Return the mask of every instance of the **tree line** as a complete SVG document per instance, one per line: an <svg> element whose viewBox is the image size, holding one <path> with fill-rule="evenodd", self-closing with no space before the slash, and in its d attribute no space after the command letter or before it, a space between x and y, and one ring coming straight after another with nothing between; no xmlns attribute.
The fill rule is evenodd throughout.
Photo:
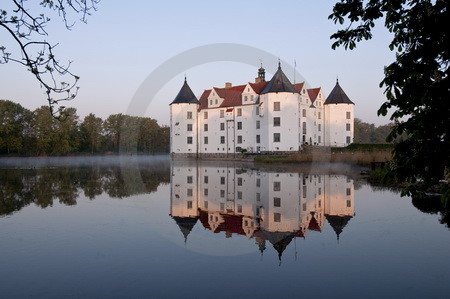
<svg viewBox="0 0 450 299"><path fill-rule="evenodd" d="M168 153L170 145L170 128L166 126L160 126L153 118L131 116L119 113L111 115L104 120L92 113L88 115L81 121L75 108L65 108L61 110L62 118L58 119L52 116L49 106L42 106L33 111L25 108L19 104L8 100L0 100L0 155L65 155L77 153L102 154L110 153L121 154L132 154L137 153L141 154Z"/></svg>
<svg viewBox="0 0 450 299"><path fill-rule="evenodd" d="M375 126L375 124L366 123L356 117L354 120L354 143L365 144L384 144L394 142L394 143L400 141L405 136L399 136L393 140L388 143L387 139L394 125L395 124L391 123L385 125Z"/></svg>

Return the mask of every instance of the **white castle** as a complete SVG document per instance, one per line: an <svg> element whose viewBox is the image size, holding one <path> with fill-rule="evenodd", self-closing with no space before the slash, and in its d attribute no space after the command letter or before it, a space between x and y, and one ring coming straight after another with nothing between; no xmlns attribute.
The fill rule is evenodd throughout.
<svg viewBox="0 0 450 299"><path fill-rule="evenodd" d="M226 156L242 152L261 153L301 151L304 145L343 147L353 142L354 104L337 83L326 99L321 88L307 88L306 83L292 84L282 70L279 63L278 69L270 81L265 81L265 70L261 67L254 83L236 86L226 82L224 89L215 87L204 91L199 100L193 93L186 80L178 94L170 105L171 125L171 153L175 155L194 156Z"/></svg>

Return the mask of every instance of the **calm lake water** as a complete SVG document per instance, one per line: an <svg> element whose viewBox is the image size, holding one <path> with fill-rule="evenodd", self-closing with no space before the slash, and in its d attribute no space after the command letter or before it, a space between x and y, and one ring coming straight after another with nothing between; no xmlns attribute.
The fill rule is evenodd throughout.
<svg viewBox="0 0 450 299"><path fill-rule="evenodd" d="M359 175L360 170L344 165L264 166L231 162L171 161L167 156L145 157L0 158L0 288L2 298L31 297L192 297L199 298L254 297L258 298L275 297L330 296L337 297L446 298L450 291L450 244L449 215L437 200L425 202L403 197L395 190L370 186Z"/></svg>

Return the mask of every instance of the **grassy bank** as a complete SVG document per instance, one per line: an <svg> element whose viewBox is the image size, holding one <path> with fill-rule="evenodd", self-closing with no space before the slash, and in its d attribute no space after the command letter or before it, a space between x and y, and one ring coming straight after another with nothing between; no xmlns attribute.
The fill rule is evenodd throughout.
<svg viewBox="0 0 450 299"><path fill-rule="evenodd" d="M335 162L348 163L367 166L374 162L384 162L392 160L392 152L393 146L389 144L353 144L344 148L328 148L310 147L306 148L302 151L285 155L266 155L256 156L254 159L255 162L270 163L292 163L315 162Z"/></svg>

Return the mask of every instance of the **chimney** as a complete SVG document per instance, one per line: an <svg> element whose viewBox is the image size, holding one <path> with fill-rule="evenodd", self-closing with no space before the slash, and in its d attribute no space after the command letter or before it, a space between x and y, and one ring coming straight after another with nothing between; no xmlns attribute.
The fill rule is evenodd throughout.
<svg viewBox="0 0 450 299"><path fill-rule="evenodd" d="M262 78L258 77L255 78L255 83L259 83L262 82Z"/></svg>
<svg viewBox="0 0 450 299"><path fill-rule="evenodd" d="M231 88L232 87L232 83L228 82L225 83L225 88Z"/></svg>

